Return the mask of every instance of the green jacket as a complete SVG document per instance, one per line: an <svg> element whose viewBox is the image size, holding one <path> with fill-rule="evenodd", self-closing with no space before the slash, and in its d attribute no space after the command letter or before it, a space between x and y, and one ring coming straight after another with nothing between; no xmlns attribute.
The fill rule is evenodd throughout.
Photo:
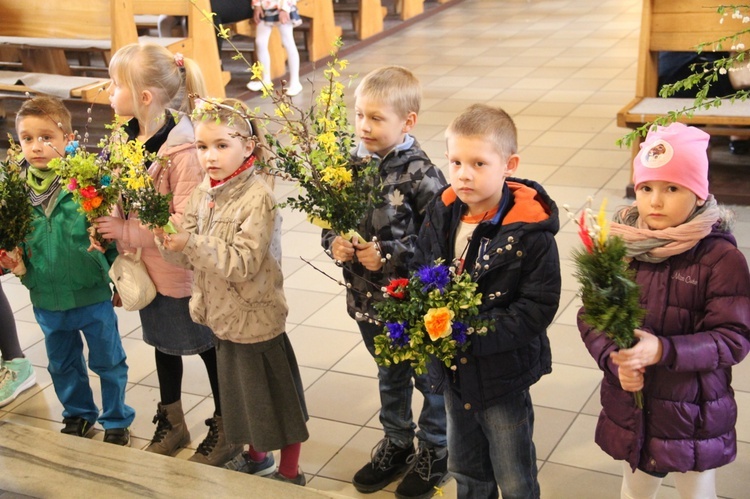
<svg viewBox="0 0 750 499"><path fill-rule="evenodd" d="M66 189L60 188L56 198L50 202L46 214L43 206L35 206L31 231L22 247L27 272L20 280L29 289L32 304L41 309L52 311L64 311L110 300L112 296L108 271L111 263L117 255L116 248L112 244L105 255L98 251L86 251L90 244L87 230L89 225L72 196Z"/></svg>

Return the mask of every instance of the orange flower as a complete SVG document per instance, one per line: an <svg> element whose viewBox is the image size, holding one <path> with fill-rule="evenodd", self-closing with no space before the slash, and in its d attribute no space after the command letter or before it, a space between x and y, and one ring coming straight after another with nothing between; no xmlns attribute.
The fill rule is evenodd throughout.
<svg viewBox="0 0 750 499"><path fill-rule="evenodd" d="M91 199L91 205L94 209L99 207L101 204L103 200L101 196L97 196Z"/></svg>
<svg viewBox="0 0 750 499"><path fill-rule="evenodd" d="M425 327L430 337L433 341L450 335L452 330L452 320L455 313L446 307L442 307L440 308L430 308L424 318Z"/></svg>
<svg viewBox="0 0 750 499"><path fill-rule="evenodd" d="M93 210L93 206L92 205L91 200L87 199L83 201L82 206L82 207L85 212L89 212Z"/></svg>

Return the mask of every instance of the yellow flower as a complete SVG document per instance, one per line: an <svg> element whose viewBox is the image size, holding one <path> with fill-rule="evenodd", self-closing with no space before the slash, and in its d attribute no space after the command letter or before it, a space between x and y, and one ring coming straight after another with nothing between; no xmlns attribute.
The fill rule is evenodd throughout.
<svg viewBox="0 0 750 499"><path fill-rule="evenodd" d="M607 239L609 229L608 225L605 210L607 202L608 200L604 199L601 204L600 209L597 216L597 224L600 228L598 235L598 241L599 245L604 245Z"/></svg>
<svg viewBox="0 0 750 499"><path fill-rule="evenodd" d="M251 68L252 79L261 80L262 80L263 74L263 65L259 62L255 62Z"/></svg>
<svg viewBox="0 0 750 499"><path fill-rule="evenodd" d="M279 117L280 118L284 118L286 114L290 113L290 107L287 103L281 102L274 110L275 115Z"/></svg>
<svg viewBox="0 0 750 499"><path fill-rule="evenodd" d="M446 307L441 307L439 308L430 308L424 318L425 328L433 341L442 338L446 337L451 334L452 328L452 320L455 313Z"/></svg>
<svg viewBox="0 0 750 499"><path fill-rule="evenodd" d="M352 175L350 171L344 167L337 167L327 166L321 170L322 177L321 180L326 183L336 186L342 186L351 182L352 180Z"/></svg>

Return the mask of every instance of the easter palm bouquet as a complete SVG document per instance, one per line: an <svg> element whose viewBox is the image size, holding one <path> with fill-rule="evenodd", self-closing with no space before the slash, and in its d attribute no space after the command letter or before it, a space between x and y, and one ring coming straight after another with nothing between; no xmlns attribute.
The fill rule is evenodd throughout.
<svg viewBox="0 0 750 499"><path fill-rule="evenodd" d="M29 199L25 177L22 172L23 157L19 147L9 135L9 146L6 159L0 162L0 254L7 256L17 265L21 262L21 256L18 248L32 229L31 221L33 216L32 207Z"/></svg>
<svg viewBox="0 0 750 499"><path fill-rule="evenodd" d="M579 291L584 307L582 318L586 323L609 338L621 349L631 348L636 342L634 330L640 327L645 313L639 302L640 290L635 281L635 277L626 260L626 248L622 239L616 236L609 236L605 210L606 202L601 205L598 215L594 216L590 208L585 209L576 220L579 236L584 246L584 250L574 250L573 257L576 268L575 275L580 285ZM639 391L634 394L636 406L643 409L643 394Z"/></svg>
<svg viewBox="0 0 750 499"><path fill-rule="evenodd" d="M356 137L348 120L344 96L345 85L338 80L349 62L340 60L334 56L323 72L325 82L318 92L314 93L311 105L306 108L298 106L288 94L262 82L263 67L257 62L251 69L253 79L263 83L262 96L273 101L273 113L265 113L257 109L250 115L238 108L234 111L244 119L258 118L263 124L266 131L263 141L255 142L266 151L266 160L259 159L260 166L273 175L297 182L300 191L279 204L305 213L311 222L349 238L353 235L363 215L373 203L375 194L381 185L377 164L369 158L356 158L351 154L356 144ZM193 116L202 119L212 119L214 108L225 106L212 99L200 99ZM337 40L336 48L341 47L341 40Z"/></svg>
<svg viewBox="0 0 750 499"><path fill-rule="evenodd" d="M468 346L472 334L485 335L489 329L487 321L477 319L482 296L477 290L478 284L472 280L468 272L457 274L454 266L445 265L440 259L433 265L426 265L411 274L409 278L393 279L383 290L386 299L375 304L379 320L384 326L384 332L374 338L377 363L384 366L408 361L417 374L424 374L431 358L434 357L449 368L459 351L464 351Z"/></svg>

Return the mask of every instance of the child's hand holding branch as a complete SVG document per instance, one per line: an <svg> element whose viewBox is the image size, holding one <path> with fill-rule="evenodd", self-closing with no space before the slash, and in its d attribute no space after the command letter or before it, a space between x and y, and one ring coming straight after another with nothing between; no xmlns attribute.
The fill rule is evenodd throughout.
<svg viewBox="0 0 750 499"><path fill-rule="evenodd" d="M156 228L152 231L166 250L177 252L181 252L186 245L190 237L190 233L184 230L178 223L173 220L171 222L176 232L172 234L166 232L161 228Z"/></svg>

